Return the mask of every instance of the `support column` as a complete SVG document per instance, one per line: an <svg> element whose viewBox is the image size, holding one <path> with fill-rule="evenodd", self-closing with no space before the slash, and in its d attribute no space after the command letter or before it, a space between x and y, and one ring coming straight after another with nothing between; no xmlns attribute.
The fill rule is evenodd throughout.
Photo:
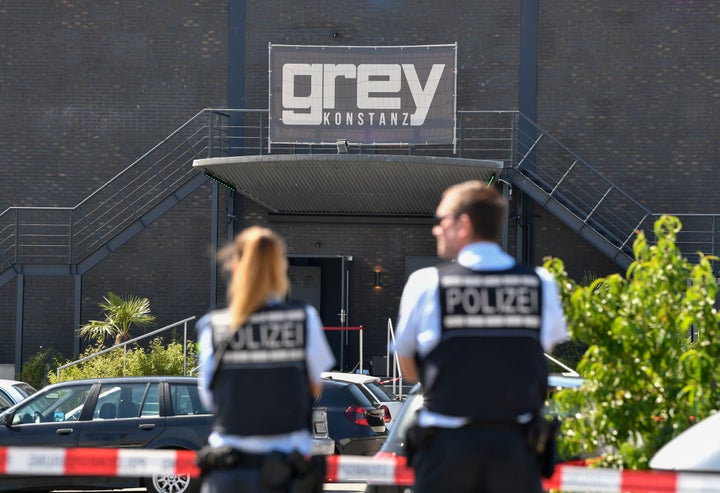
<svg viewBox="0 0 720 493"><path fill-rule="evenodd" d="M521 24L519 74L519 112L532 122L537 122L537 81L538 59L539 7L539 0L521 0ZM519 191L518 200L518 218L516 258L520 262L533 263L532 219L534 215L534 202ZM528 140L527 145L519 147L529 148L535 137L535 127L522 117L519 121L519 138ZM525 166L530 169L535 165L534 155L526 157Z"/></svg>
<svg viewBox="0 0 720 493"><path fill-rule="evenodd" d="M219 207L219 184L214 180L210 180L211 192L211 236L210 240L211 244L210 273L210 296L209 305L211 309L217 306L218 298L217 288L218 276L218 267L217 260L219 220L218 205Z"/></svg>
<svg viewBox="0 0 720 493"><path fill-rule="evenodd" d="M82 324L82 274L76 274L74 277L75 285L74 294L75 292L74 311L73 342L73 353L75 357L78 357L80 353L80 339L77 333L77 331Z"/></svg>
<svg viewBox="0 0 720 493"><path fill-rule="evenodd" d="M229 0L229 27L228 48L229 52L227 98L229 109L245 109L245 38L246 8L245 0ZM240 155L244 153L243 149L235 146L232 142L242 142L244 119L244 112L230 112L228 136L230 142L229 155Z"/></svg>
<svg viewBox="0 0 720 493"><path fill-rule="evenodd" d="M17 274L17 281L16 304L16 320L15 343L15 369L16 375L19 375L22 369L23 330L24 316L24 274Z"/></svg>

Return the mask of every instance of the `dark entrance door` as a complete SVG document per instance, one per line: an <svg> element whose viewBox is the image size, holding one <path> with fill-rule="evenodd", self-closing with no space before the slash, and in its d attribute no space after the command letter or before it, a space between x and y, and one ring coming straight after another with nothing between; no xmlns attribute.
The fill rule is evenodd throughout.
<svg viewBox="0 0 720 493"><path fill-rule="evenodd" d="M289 299L308 303L314 306L320 315L325 327L344 327L348 326L349 315L348 311L349 301L349 275L352 262L352 256L337 255L333 256L289 256L290 293ZM326 336L335 355L336 361L336 368L343 370L351 369L356 363L359 348L357 334L349 335L344 331L333 330L326 332Z"/></svg>

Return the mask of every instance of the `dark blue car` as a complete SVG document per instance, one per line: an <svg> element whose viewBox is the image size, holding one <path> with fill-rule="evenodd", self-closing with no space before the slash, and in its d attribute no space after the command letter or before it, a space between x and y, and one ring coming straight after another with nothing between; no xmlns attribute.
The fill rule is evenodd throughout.
<svg viewBox="0 0 720 493"><path fill-rule="evenodd" d="M363 455L374 455L381 447L387 435L385 424L385 409L372 403L370 397L366 395L360 386L354 383L340 381L324 378L322 394L315 406L322 406L327 410L328 434L335 442L336 452L340 454Z"/></svg>
<svg viewBox="0 0 720 493"><path fill-rule="evenodd" d="M77 447L114 447L197 450L204 444L210 431L211 413L200 401L196 379L192 377L156 377L148 376L70 381L48 386L0 414L0 446ZM53 489L146 487L149 493L189 493L200 490L198 481L187 476L171 476L157 475L145 478L112 477L30 476L1 475L0 480L0 491L48 491Z"/></svg>

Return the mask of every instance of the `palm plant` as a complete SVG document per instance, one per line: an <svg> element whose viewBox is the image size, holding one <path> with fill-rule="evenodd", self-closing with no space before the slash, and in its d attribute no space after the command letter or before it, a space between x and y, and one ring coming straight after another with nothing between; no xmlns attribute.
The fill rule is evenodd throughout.
<svg viewBox="0 0 720 493"><path fill-rule="evenodd" d="M108 291L103 302L98 304L104 311L104 320L92 320L78 329L78 334L89 339L94 339L101 344L107 336L115 338L115 346L130 339L130 330L133 325L142 326L149 326L156 318L150 311L150 303L147 298L137 297L130 295L124 297Z"/></svg>

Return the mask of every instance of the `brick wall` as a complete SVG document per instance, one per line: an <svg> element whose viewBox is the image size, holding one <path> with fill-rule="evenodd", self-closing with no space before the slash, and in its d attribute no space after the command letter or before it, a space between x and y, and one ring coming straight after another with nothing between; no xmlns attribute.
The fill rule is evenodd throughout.
<svg viewBox="0 0 720 493"><path fill-rule="evenodd" d="M720 7L716 2L678 2L671 0L648 2L628 2L617 0L596 0L577 2L541 1L538 105L539 124L625 189L637 200L654 212L673 212L718 213L720 198L714 191L718 171L717 154L720 147L720 74L717 63Z"/></svg>
<svg viewBox="0 0 720 493"><path fill-rule="evenodd" d="M0 0L0 210L13 206L73 206L205 107L224 107L228 91L228 2L209 0L94 2ZM717 117L720 82L716 58L720 7L712 2L652 2L543 0L540 4L538 88L538 123L654 212L717 212L719 198L714 192L720 121ZM517 109L521 3L504 0L440 2L432 0L375 0L367 2L245 0L245 102L248 108L267 108L267 43L350 45L402 45L458 42L458 110ZM149 297L160 326L206 311L210 301L210 186L204 187L84 276L82 320L98 316L97 304L108 290ZM366 355L384 354L387 319L395 317L403 280L404 257L433 255L435 246L428 227L397 224L303 224L272 221L262 208L246 201L242 222L268 224L286 236L292 253L353 254L351 324L366 325ZM67 353L72 346L73 278L26 278L24 358L48 343ZM539 207L534 218L534 257L560 256L574 278L612 273L617 267ZM0 351L0 363L14 363L16 282L0 287L0 334L7 342ZM372 289L375 265L383 267L383 290ZM322 238L321 253L313 244ZM511 252L516 243L511 229Z"/></svg>
<svg viewBox="0 0 720 493"><path fill-rule="evenodd" d="M0 211L12 206L74 206L205 107L224 107L227 93L227 2L212 0L175 1L71 2L55 1L33 2L2 0L0 4L0 161L4 176L0 182ZM87 274L83 283L83 322L100 314L97 305L107 291L149 297L160 326L206 310L209 302L209 277L210 212L209 187L204 187ZM48 344L69 356L73 352L74 279L70 276L49 278L26 276L23 360ZM0 334L6 342L0 354L1 363L14 363L16 280L3 287L0 303Z"/></svg>

